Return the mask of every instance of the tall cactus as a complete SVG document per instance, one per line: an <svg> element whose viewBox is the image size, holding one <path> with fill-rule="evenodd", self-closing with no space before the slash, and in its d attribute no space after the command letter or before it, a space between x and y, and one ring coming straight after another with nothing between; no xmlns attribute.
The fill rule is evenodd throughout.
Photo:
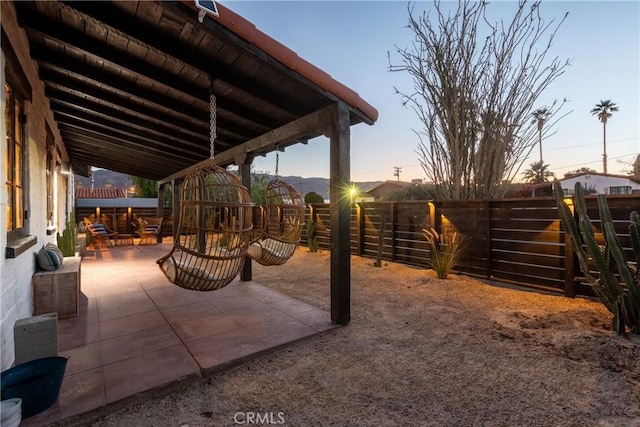
<svg viewBox="0 0 640 427"><path fill-rule="evenodd" d="M631 212L629 230L635 260L631 262L627 260L624 250L616 233L605 194L598 195L598 205L605 245L601 247L596 240L593 225L588 215L582 187L580 183L576 183L574 201L577 219L577 224L568 205L564 201L564 193L557 179L554 183L554 195L565 231L569 234L574 249L585 277L591 284L594 292L614 315L613 328L618 334L625 335L625 326L629 327L632 333L636 334L640 333L640 270L639 266L640 256L640 216L637 211ZM590 259L594 262L599 274L597 278L590 274Z"/></svg>
<svg viewBox="0 0 640 427"><path fill-rule="evenodd" d="M77 236L77 232L75 220L75 211L72 211L70 215L69 221L65 222L65 228L61 234L57 232L57 244L63 255L64 256L74 256Z"/></svg>

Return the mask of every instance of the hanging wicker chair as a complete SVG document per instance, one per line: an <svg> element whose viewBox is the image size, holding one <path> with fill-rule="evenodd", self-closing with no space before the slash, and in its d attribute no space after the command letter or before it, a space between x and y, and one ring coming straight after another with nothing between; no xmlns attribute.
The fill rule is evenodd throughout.
<svg viewBox="0 0 640 427"><path fill-rule="evenodd" d="M263 212L262 219L262 228L258 238L249 247L247 255L257 262L265 266L282 265L291 257L300 241L305 212L305 203L301 195L290 185L276 178L267 184L266 195L266 208Z"/></svg>
<svg viewBox="0 0 640 427"><path fill-rule="evenodd" d="M181 213L179 225L173 248L170 253L156 261L170 282L187 289L202 291L211 291L219 289L230 283L241 271L252 236L252 205L248 191L240 182L238 178L216 165L211 161L187 175L182 185L181 200Z"/></svg>

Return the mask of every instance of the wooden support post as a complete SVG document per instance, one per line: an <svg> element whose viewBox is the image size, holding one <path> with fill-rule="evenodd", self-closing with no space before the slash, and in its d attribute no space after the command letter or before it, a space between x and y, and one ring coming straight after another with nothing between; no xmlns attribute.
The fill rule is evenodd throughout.
<svg viewBox="0 0 640 427"><path fill-rule="evenodd" d="M243 162L240 166L241 177L242 183L247 189L250 194L251 190L251 166L252 160L250 156L246 156ZM251 259L247 256L245 256L245 260L240 275L240 281L252 281L252 263Z"/></svg>
<svg viewBox="0 0 640 427"><path fill-rule="evenodd" d="M163 218L164 216L164 190L165 184L159 184L158 187L158 203L157 214L159 218ZM162 228L159 233L157 235L157 243L162 243L162 241L163 237Z"/></svg>
<svg viewBox="0 0 640 427"><path fill-rule="evenodd" d="M182 179L175 179L171 181L172 183L172 205L173 225L173 229L172 233L174 241L178 241L179 237L178 235L181 212L181 207L180 203L181 199L180 184L181 186Z"/></svg>
<svg viewBox="0 0 640 427"><path fill-rule="evenodd" d="M331 255L331 319L334 324L347 325L350 320L350 222L351 200L347 193L350 182L350 115L345 103L337 102L337 113L331 122L330 131L330 170L331 234L330 239Z"/></svg>

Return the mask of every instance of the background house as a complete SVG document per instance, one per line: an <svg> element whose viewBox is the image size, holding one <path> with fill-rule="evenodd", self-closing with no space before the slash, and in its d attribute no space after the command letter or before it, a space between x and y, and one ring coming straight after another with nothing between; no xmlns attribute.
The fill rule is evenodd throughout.
<svg viewBox="0 0 640 427"><path fill-rule="evenodd" d="M605 174L592 172L593 173L584 173L578 174L559 180L566 196L574 193L575 183L580 182L586 191L590 191L595 194L622 195L640 193L640 179L630 176Z"/></svg>
<svg viewBox="0 0 640 427"><path fill-rule="evenodd" d="M374 200L378 200L385 195L393 193L407 187L414 185L416 185L410 182L395 181L391 180L387 180L379 184L367 191L362 194L362 199Z"/></svg>
<svg viewBox="0 0 640 427"><path fill-rule="evenodd" d="M580 182L584 190L589 194L624 195L640 193L640 179L633 176L616 175L593 172L589 173L582 173L563 178L558 180L560 183L565 195L573 195L576 182ZM553 194L553 182L540 183L540 184L529 185L525 188L531 197L551 197Z"/></svg>

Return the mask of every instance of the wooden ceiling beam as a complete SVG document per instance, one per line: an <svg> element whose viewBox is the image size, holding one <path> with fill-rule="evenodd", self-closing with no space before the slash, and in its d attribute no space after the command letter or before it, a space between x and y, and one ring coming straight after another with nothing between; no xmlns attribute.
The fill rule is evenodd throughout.
<svg viewBox="0 0 640 427"><path fill-rule="evenodd" d="M149 117L157 116L160 112L154 108L159 108L166 117L162 122L173 121L182 128L192 128L197 121L208 128L209 112L209 94L204 94L203 99L197 100L200 108L194 108L190 103L182 103L179 99L147 90L136 84L118 76L111 75L73 59L65 59L58 55L54 55L48 50L41 46L36 45L32 51L32 56L41 64L40 71L40 76L43 80L65 86L79 92L91 94L97 98L111 99L113 104L119 104L129 98L128 105L138 105L137 110ZM273 124L273 119L246 108L235 102L224 97L217 97L217 110L220 116L230 118L231 122L221 121L221 127L226 126L231 131L237 134L244 134L245 139L252 137L271 128ZM234 117L239 117L245 126L234 125ZM189 125L179 124L186 121Z"/></svg>
<svg viewBox="0 0 640 427"><path fill-rule="evenodd" d="M243 87L264 102L273 106L289 114L291 118L297 117L299 109L299 103L295 96L290 96L275 91L268 86L254 81L248 81L247 77L228 70L228 66L215 59L213 51L204 56L202 51L194 48L193 44L186 43L174 36L165 34L156 26L150 25L129 15L121 13L121 9L104 2L97 3L91 2L72 2L62 2L88 16L124 34L147 46L196 69L204 71L205 75L210 74L236 87ZM184 19L188 22L192 20L182 5L173 5L168 2L160 2L161 6ZM228 31L219 25L216 33ZM196 27L192 27L191 31L205 31Z"/></svg>
<svg viewBox="0 0 640 427"><path fill-rule="evenodd" d="M119 73L126 72L150 80L172 91L178 92L183 96L208 103L209 73L168 54L154 46L148 46L164 57L160 64L170 59L182 63L184 67L188 67L198 70L202 76L199 84L192 81L185 81L179 73L171 73L149 64L148 60L135 57L131 55L125 55L119 50L104 42L92 39L81 31L61 24L54 19L47 17L42 19L36 18L30 18L31 14L25 14L21 21L33 43L40 39L59 44L61 53L75 52L103 62L108 65ZM260 102L274 107L291 118L295 115L260 97ZM236 110L236 113L247 117L260 116L259 111L252 110L250 114ZM224 97L220 108L228 108L233 109L233 101L228 101L230 106L226 107ZM146 43L131 39L129 29L124 29L129 33L125 41L138 42L146 45ZM180 42L174 39L166 39L167 43L175 44ZM161 35L156 31L151 35L154 40ZM192 51L193 46L184 46L183 50ZM211 68L210 61L205 61L201 64ZM273 123L273 119L262 121L262 124ZM116 21L128 19L120 14ZM90 7L93 11L98 3L94 2ZM283 98L281 94L271 99ZM73 3L74 8L82 3ZM117 37L117 32L113 32L112 37ZM222 79L217 74L216 79ZM241 83L248 83L244 79ZM147 40L150 35L146 34ZM136 21L139 27L140 22Z"/></svg>
<svg viewBox="0 0 640 427"><path fill-rule="evenodd" d="M76 129L68 128L63 128L62 133L71 139L70 147L76 152L83 151L89 154L97 152L101 152L108 151L113 159L117 161L121 159L140 163L139 159L142 155L147 159L152 160L157 164L163 164L176 166L193 163L194 159L187 159L177 156L169 156L151 151L143 152L122 144L117 141L110 140L106 140L89 132L81 133Z"/></svg>
<svg viewBox="0 0 640 427"><path fill-rule="evenodd" d="M193 151L180 149L176 147L159 147L151 141L134 137L129 137L125 134L116 135L116 133L106 132L102 126L93 124L84 120L64 115L60 113L54 113L59 124L60 129L74 130L78 133L93 137L99 140L129 148L140 150L139 156L143 160L145 155L155 154L159 156L174 157L188 161L192 161L206 155L194 153Z"/></svg>
<svg viewBox="0 0 640 427"><path fill-rule="evenodd" d="M142 138L148 140L155 140L159 146L171 147L184 146L184 152L196 151L194 152L202 151L207 152L208 140L204 138L199 138L199 144L193 142L193 139L189 140L182 139L181 137L162 132L162 130L156 130L146 126L139 126L135 118L127 117L123 119L117 116L118 111L114 111L115 115L109 115L110 110L102 110L82 107L76 104L63 104L58 101L52 100L52 107L57 113L89 122L107 128L112 128L126 135L130 135Z"/></svg>
<svg viewBox="0 0 640 427"><path fill-rule="evenodd" d="M328 132L328 127L334 119L337 113L337 108L336 104L332 104L315 112L302 117L233 148L227 150L215 156L214 163L223 166L234 163L242 163L247 156L251 156L263 152L273 151L276 147L290 144L295 142L302 138L307 138L311 135L316 135ZM181 171L164 178L158 182L164 184L183 177L193 171L196 170L210 160L206 159Z"/></svg>

